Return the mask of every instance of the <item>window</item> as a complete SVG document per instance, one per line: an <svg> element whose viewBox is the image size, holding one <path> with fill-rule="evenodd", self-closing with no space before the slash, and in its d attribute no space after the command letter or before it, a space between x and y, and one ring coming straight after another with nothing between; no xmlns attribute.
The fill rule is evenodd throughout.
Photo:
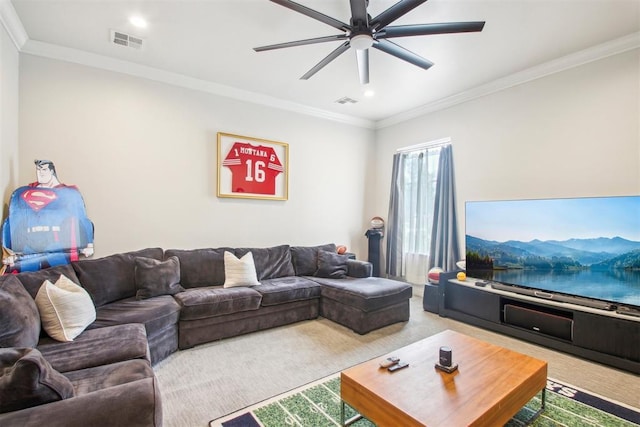
<svg viewBox="0 0 640 427"><path fill-rule="evenodd" d="M455 212L448 212L448 205L454 205L453 177L452 175L450 139L447 139L399 150L394 156L387 236L387 247L386 270L388 275L411 283L424 284L427 278L429 265L435 261L441 262L443 252L448 251L449 239L457 234L450 225L455 225ZM437 230L447 231L432 237L434 223L438 224ZM455 258L457 249L453 247Z"/></svg>
<svg viewBox="0 0 640 427"><path fill-rule="evenodd" d="M437 171L440 151L440 147L436 147L401 153L405 158L403 163L403 190L404 194L402 207L404 222L402 229L403 253L408 254L415 254L428 255L431 236L437 177Z"/></svg>

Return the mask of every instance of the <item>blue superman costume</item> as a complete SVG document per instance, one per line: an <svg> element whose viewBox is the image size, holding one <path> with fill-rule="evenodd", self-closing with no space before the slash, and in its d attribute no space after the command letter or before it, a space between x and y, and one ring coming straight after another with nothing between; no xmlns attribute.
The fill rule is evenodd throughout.
<svg viewBox="0 0 640 427"><path fill-rule="evenodd" d="M93 255L93 224L87 217L82 195L76 187L60 184L56 179L45 188L38 170L39 181L19 188L12 193L9 208L9 216L4 222L2 232L2 243L4 250L9 256L4 257L3 262L7 267L7 272L33 271L78 260L81 255L88 256ZM55 170L50 163L53 173L55 179Z"/></svg>

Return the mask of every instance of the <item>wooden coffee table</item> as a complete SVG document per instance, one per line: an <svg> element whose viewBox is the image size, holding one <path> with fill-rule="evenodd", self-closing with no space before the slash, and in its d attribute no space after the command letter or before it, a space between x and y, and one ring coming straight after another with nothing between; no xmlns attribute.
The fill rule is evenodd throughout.
<svg viewBox="0 0 640 427"><path fill-rule="evenodd" d="M538 393L542 391L542 406L530 421L544 409L548 363L453 331L447 330L383 356L350 368L341 372L342 424L347 425L355 420L344 421L344 403L348 404L365 417L379 426L502 426ZM435 368L441 346L451 347L453 354L453 362L459 366L457 371L449 374ZM408 367L392 373L378 366L380 361L392 355L410 363Z"/></svg>

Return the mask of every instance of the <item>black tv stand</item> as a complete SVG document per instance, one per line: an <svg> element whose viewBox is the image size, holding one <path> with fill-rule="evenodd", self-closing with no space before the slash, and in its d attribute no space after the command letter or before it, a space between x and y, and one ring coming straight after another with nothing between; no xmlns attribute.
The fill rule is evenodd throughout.
<svg viewBox="0 0 640 427"><path fill-rule="evenodd" d="M640 374L640 347L637 342L640 337L640 314L631 309L596 303L590 306L584 301L564 301L560 298L531 295L514 291L489 282L482 286L476 286L474 278L461 281L456 280L456 271L440 274L440 284L437 288L438 296L437 312L442 316L451 318L538 344L637 374ZM427 293L425 288L425 308L427 308L426 297Z"/></svg>

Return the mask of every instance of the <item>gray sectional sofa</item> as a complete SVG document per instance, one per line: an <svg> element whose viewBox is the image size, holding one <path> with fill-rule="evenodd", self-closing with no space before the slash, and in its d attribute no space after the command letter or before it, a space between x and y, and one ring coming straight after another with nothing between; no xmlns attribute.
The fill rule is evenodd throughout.
<svg viewBox="0 0 640 427"><path fill-rule="evenodd" d="M335 244L305 247L284 245L268 248L208 248L191 250L151 248L73 263L40 271L0 277L0 374L0 421L0 425L22 425L77 426L96 425L159 426L163 423L160 394L152 366L176 351L203 343L322 316L363 334L387 325L408 320L412 287L404 283L371 276L371 264L337 254ZM41 327L34 300L45 279L54 282L63 275L87 291L95 307L95 320L74 341L62 342L50 338ZM245 261L248 253L253 259L256 286L229 285L232 272L225 269L225 251ZM22 395L13 393L10 388L21 383L30 383Z"/></svg>

